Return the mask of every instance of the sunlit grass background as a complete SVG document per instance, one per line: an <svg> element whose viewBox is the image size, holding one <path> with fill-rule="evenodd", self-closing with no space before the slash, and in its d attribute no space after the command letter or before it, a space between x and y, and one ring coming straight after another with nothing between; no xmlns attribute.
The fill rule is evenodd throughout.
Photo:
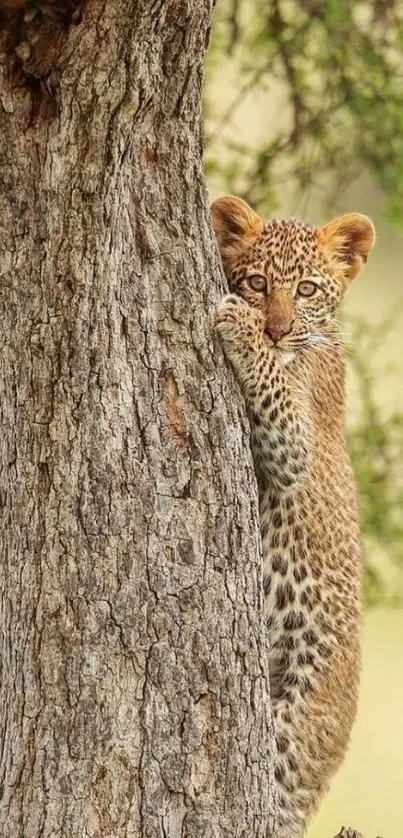
<svg viewBox="0 0 403 838"><path fill-rule="evenodd" d="M345 211L369 213L375 223L379 240L364 272L349 293L343 313L349 362L347 419L349 442L359 487L366 566L366 608L363 635L363 668L359 711L348 755L309 831L308 838L331 838L343 823L358 827L366 838L403 838L403 825L403 279L403 4L397 0L234 0L219 0L215 15L205 89L206 163L212 199L225 191L241 195L265 215L293 215L318 225Z"/></svg>

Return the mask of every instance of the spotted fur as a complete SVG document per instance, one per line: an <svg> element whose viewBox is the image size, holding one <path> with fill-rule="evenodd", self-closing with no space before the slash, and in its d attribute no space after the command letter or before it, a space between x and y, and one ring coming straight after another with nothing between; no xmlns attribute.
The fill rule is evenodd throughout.
<svg viewBox="0 0 403 838"><path fill-rule="evenodd" d="M216 328L243 391L251 423L252 446L259 488L264 570L263 580L270 645L270 678L277 747L276 775L279 800L279 838L300 838L345 753L355 714L360 661L359 632L361 601L361 555L355 486L344 438L344 356L335 314L347 287L361 269L375 240L371 220L356 214L347 215L320 229L289 219L263 221L241 200L226 196L212 204L213 222L231 292L220 304L216 317ZM266 291L256 291L251 286L251 275L266 279ZM311 297L302 297L298 289L309 290L312 280L317 288Z"/></svg>

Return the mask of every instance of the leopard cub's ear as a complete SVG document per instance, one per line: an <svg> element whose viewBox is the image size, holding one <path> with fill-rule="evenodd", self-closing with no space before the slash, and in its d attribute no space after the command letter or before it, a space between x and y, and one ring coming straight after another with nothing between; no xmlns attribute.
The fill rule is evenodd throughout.
<svg viewBox="0 0 403 838"><path fill-rule="evenodd" d="M212 222L225 270L230 269L233 262L242 252L250 246L263 230L264 223L260 216L251 209L248 204L241 199L234 196L225 196L215 200L211 206Z"/></svg>
<svg viewBox="0 0 403 838"><path fill-rule="evenodd" d="M336 219L319 229L319 240L334 267L335 271L340 277L346 287L356 278L367 260L368 255L375 242L375 231L373 223L367 216L356 213L350 213Z"/></svg>

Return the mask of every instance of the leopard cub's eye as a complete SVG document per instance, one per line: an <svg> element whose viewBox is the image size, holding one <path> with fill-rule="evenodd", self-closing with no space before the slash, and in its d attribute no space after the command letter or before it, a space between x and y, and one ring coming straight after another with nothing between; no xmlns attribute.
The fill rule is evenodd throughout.
<svg viewBox="0 0 403 838"><path fill-rule="evenodd" d="M249 284L252 289L258 292L262 292L266 291L267 287L267 280L264 276L256 274L257 275L252 275L247 278Z"/></svg>
<svg viewBox="0 0 403 838"><path fill-rule="evenodd" d="M303 297L310 297L314 295L318 289L318 287L313 281L304 280L298 284L297 291L298 294Z"/></svg>

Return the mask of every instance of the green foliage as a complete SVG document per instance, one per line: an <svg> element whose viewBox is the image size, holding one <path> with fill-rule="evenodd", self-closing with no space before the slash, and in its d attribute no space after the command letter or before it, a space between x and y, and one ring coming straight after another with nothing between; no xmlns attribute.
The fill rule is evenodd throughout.
<svg viewBox="0 0 403 838"><path fill-rule="evenodd" d="M397 411L386 417L380 408L376 397L378 380L373 364L377 351L392 327L392 315L376 328L370 328L361 320L352 321L353 329L353 347L349 352L349 363L358 388L360 416L348 426L348 445L353 464L358 489L361 518L361 527L365 546L365 590L367 603L372 604L382 598L392 599L393 596L386 583L381 562L377 564L373 561L373 552L386 552L389 562L403 568L403 414Z"/></svg>
<svg viewBox="0 0 403 838"><path fill-rule="evenodd" d="M220 0L215 15L206 87L206 109L208 131L207 170L220 176L222 185L241 195L262 211L271 211L276 202L276 193L286 180L291 182L299 193L314 188L320 174L327 180L326 199L331 199L363 169L370 169L387 195L387 214L396 221L403 219L403 4L397 0L250 0ZM233 142L225 128L231 125L245 98L251 95L258 96L270 89L282 92L273 114L267 114L267 136L251 147L250 143ZM242 84L224 115L214 107L214 95L220 84L221 62L229 55L236 59Z"/></svg>

